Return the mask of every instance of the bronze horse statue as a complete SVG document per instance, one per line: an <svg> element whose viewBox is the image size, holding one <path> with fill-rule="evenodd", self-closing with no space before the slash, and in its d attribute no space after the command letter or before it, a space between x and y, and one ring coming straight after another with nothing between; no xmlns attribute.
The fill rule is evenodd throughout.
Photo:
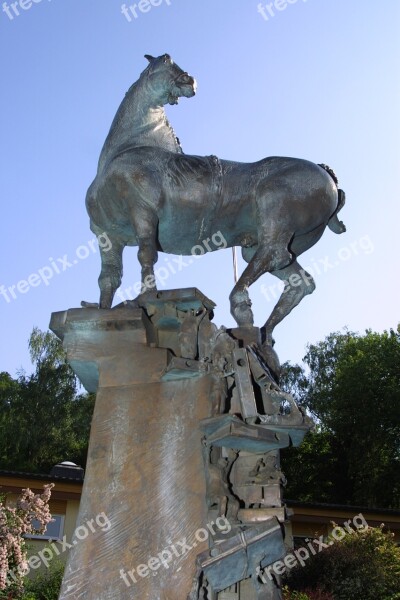
<svg viewBox="0 0 400 600"><path fill-rule="evenodd" d="M217 232L222 232L228 247L241 246L243 258L248 264L230 294L231 312L240 327L254 324L248 288L267 271L286 283L284 290L263 328L265 349L271 348L273 330L305 296L315 289L314 281L297 262L298 256L310 248L319 240L327 226L338 234L346 230L336 215L345 202L344 192L338 189L336 176L330 168L301 159L280 157L269 157L254 163L241 163L216 158L185 155L165 115L164 105L177 103L179 97L193 97L196 92L196 80L176 65L169 54L155 58L146 54L149 64L126 94L117 112L101 153L96 177L87 192L86 204L93 232L98 236L106 232L112 244L110 251L100 248L102 264L99 280L100 294L100 308L110 308L122 278L122 253L125 246L138 246L138 257L141 267L142 292L156 288L154 269L159 251L180 255L191 255L194 247Z"/></svg>

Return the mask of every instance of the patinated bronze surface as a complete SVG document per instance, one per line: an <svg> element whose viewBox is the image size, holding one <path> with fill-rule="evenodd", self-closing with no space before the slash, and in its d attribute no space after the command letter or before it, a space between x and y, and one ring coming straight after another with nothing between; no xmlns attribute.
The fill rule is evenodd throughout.
<svg viewBox="0 0 400 600"><path fill-rule="evenodd" d="M248 289L263 273L269 272L288 284L269 318L262 329L267 353L271 347L273 329L315 286L312 278L297 261L297 257L317 242L327 226L338 234L346 229L336 216L344 203L344 192L338 189L336 176L329 167L294 158L271 157L250 164L221 160L215 156L205 157L185 155L166 118L163 105L176 103L181 96L190 97L196 93L196 82L166 54L157 58L147 56L149 64L138 80L128 91L117 113L101 153L97 174L87 193L86 203L92 230L98 236L106 231L112 243L112 250L101 249L102 266L99 280L101 308L111 308L115 291L121 284L123 248L128 245L139 247L138 258L141 265L143 291L155 289L154 268L159 251L176 254L190 255L195 246L211 238L216 231L222 232L228 247L241 246L243 256L248 265L230 294L231 312L240 327L254 324Z"/></svg>

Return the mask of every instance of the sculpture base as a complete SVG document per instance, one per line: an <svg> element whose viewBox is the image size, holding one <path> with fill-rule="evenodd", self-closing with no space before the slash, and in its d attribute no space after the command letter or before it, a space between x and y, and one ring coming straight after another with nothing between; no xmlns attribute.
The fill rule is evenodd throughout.
<svg viewBox="0 0 400 600"><path fill-rule="evenodd" d="M289 399L278 387L257 349L260 341L258 328L218 329L210 320L214 304L194 288L146 293L134 301L110 310L74 309L52 315L51 328L62 340L70 363L86 389L97 394L91 430L86 475L78 520L91 533L83 539L76 540L70 554L59 600L85 599L92 600L199 600L206 597L213 600L281 600L279 586L275 580L260 582L258 572L285 554L283 526L286 516L281 499L282 474L279 467L279 449L298 442L309 426L291 398L291 414L281 414L281 402ZM109 526L99 530L94 524L99 516L107 517Z"/></svg>
<svg viewBox="0 0 400 600"><path fill-rule="evenodd" d="M98 389L91 431L86 474L77 524L86 524L104 512L111 524L109 531L95 531L72 547L60 596L62 600L82 598L97 600L118 600L136 598L142 600L168 599L187 600L196 574L196 554L208 547L204 526L207 522L206 493L201 438L197 423L210 415L210 376L169 381L162 381L162 374L168 363L168 350L148 346L146 329L147 319L142 309L103 310L75 309L53 316L52 326L63 338L70 362L88 390L94 391L98 380ZM65 320L61 331L60 320Z"/></svg>

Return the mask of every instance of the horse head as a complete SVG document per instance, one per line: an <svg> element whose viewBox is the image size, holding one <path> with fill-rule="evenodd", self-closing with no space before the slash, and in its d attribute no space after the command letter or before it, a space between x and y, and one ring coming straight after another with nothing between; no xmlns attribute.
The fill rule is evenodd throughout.
<svg viewBox="0 0 400 600"><path fill-rule="evenodd" d="M167 53L159 57L153 57L149 55L144 56L150 63L144 73L147 77L154 99L160 105L168 104L173 105L178 103L179 97L185 97L189 98L195 96L197 84L194 78L180 68Z"/></svg>

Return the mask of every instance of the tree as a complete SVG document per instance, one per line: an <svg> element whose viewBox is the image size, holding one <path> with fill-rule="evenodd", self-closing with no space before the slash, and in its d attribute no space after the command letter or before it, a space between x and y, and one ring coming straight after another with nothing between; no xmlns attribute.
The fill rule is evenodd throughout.
<svg viewBox="0 0 400 600"><path fill-rule="evenodd" d="M282 452L282 469L287 480L287 484L284 495L288 499L306 502L338 502L337 489L342 491L345 484L344 477L337 455L334 450L335 446L335 439L334 435L318 426L316 430L307 434L299 448L289 448Z"/></svg>
<svg viewBox="0 0 400 600"><path fill-rule="evenodd" d="M0 373L0 468L5 469L34 472L47 472L58 462L68 459L85 466L90 426L94 402L94 396L78 393L77 379L68 364L60 342L51 332L42 332L35 327L30 337L29 344L32 359L35 364L35 372L31 375L22 374L15 380L6 373Z"/></svg>
<svg viewBox="0 0 400 600"><path fill-rule="evenodd" d="M348 332L331 334L322 342L310 346L304 360L309 369L308 375L302 367L286 365L284 380L288 388L294 390L299 403L310 411L318 423L316 430L306 436L305 442L301 448L284 451L282 463L288 477L287 497L304 500L325 501L347 504L400 508L400 329L380 334L369 330L363 335Z"/></svg>

